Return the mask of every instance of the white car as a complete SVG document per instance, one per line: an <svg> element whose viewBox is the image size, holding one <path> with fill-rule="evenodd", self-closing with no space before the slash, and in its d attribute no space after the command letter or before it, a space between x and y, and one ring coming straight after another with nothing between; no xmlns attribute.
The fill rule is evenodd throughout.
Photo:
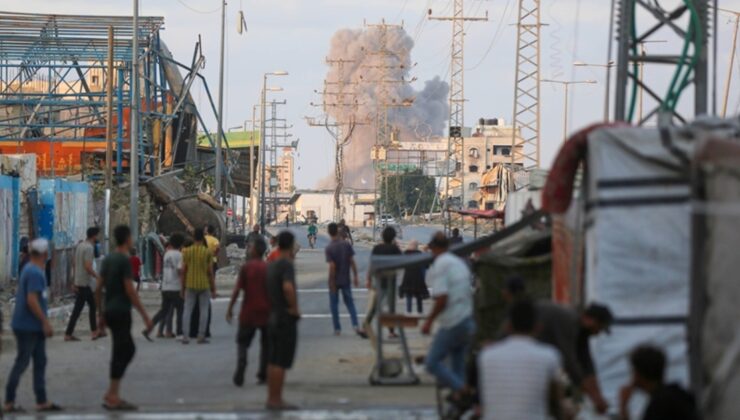
<svg viewBox="0 0 740 420"><path fill-rule="evenodd" d="M377 224L380 226L397 225L397 223L394 217L390 215L382 215L377 219Z"/></svg>

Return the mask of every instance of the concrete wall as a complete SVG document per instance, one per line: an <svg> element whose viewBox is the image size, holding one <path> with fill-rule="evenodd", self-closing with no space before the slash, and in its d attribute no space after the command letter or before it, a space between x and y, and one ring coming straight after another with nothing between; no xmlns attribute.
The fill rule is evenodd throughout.
<svg viewBox="0 0 740 420"><path fill-rule="evenodd" d="M5 288L16 275L18 265L19 221L20 206L19 199L19 179L7 176L0 175L0 287Z"/></svg>

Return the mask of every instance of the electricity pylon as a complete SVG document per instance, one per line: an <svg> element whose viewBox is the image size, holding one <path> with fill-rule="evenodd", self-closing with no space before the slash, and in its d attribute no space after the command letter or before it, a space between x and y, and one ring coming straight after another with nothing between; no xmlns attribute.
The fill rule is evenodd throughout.
<svg viewBox="0 0 740 420"><path fill-rule="evenodd" d="M450 174L453 170L449 168L449 162L454 162L455 166L454 171L460 173L460 207L466 208L464 178L465 169L464 160L465 160L463 131L464 127L464 104L465 100L464 91L464 22L469 21L488 21L487 11L485 17L464 17L464 0L454 0L453 16L442 17L432 16L432 10L429 8L429 20L452 21L452 27L450 79L449 106L450 110L448 144L448 164L446 170L446 195L445 200L446 228L449 232L451 221L449 206L451 193L450 188Z"/></svg>

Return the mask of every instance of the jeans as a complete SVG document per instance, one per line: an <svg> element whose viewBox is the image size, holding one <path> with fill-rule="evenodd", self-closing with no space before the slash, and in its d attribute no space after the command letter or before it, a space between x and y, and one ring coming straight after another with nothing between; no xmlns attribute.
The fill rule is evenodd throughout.
<svg viewBox="0 0 740 420"><path fill-rule="evenodd" d="M160 310L157 313L152 320L154 326L155 325L159 324L158 332L161 336L165 328L168 334L173 334L172 322L176 313L177 317L176 332L178 335L182 334L183 329L182 325L183 319L183 302L179 291L162 291L162 301Z"/></svg>
<svg viewBox="0 0 740 420"><path fill-rule="evenodd" d="M342 299L350 315L351 321L353 328L358 329L358 324L357 313L354 302L350 285L338 286L336 292L329 292L330 300L330 307L334 329L336 331L341 331L341 326L339 318L339 295L341 292Z"/></svg>
<svg viewBox="0 0 740 420"><path fill-rule="evenodd" d="M109 312L105 314L105 319L108 327L111 331L112 341L112 355L110 365L110 379L119 380L123 377L126 370L135 355L136 349L131 333L132 319L130 311L124 312Z"/></svg>
<svg viewBox="0 0 740 420"><path fill-rule="evenodd" d="M6 388L5 403L10 404L15 403L16 397L16 392L21 376L27 368L32 358L33 361L33 387L36 398L36 404L41 405L47 403L47 398L45 384L45 370L47 362L45 347L46 338L43 332L37 331L26 331L14 330L17 344L17 355L7 381Z"/></svg>
<svg viewBox="0 0 740 420"><path fill-rule="evenodd" d="M268 341L268 334L266 326L257 327L245 326L240 326L237 335L237 372L243 375L247 367L247 353L253 339L258 331L260 335L260 348L259 365L257 377L260 381L266 381L267 377L267 361L268 353L267 349Z"/></svg>
<svg viewBox="0 0 740 420"><path fill-rule="evenodd" d="M96 308L94 294L90 286L78 286L75 299L74 307L65 332L65 335L70 336L72 335L79 317L86 303L88 306L88 311L90 328L93 333L97 330L96 315Z"/></svg>
<svg viewBox="0 0 740 420"><path fill-rule="evenodd" d="M418 314L422 314L423 312L423 299L420 297L415 297L410 295L406 295L406 302L407 312L411 314L413 307L413 300L416 299L417 303L417 310Z"/></svg>
<svg viewBox="0 0 740 420"><path fill-rule="evenodd" d="M462 389L465 384L465 358L469 350L473 335L475 331L475 324L472 318L468 317L453 327L447 328L440 328L434 338L425 362L427 370L436 377L439 382L455 391ZM448 358L449 366L444 362Z"/></svg>
<svg viewBox="0 0 740 420"><path fill-rule="evenodd" d="M187 289L185 297L184 318L186 320L190 320L194 309L197 303L199 310L199 320L197 337L200 339L205 338L207 326L210 301L210 289L201 290ZM190 336L190 322L184 322L184 335L186 339Z"/></svg>

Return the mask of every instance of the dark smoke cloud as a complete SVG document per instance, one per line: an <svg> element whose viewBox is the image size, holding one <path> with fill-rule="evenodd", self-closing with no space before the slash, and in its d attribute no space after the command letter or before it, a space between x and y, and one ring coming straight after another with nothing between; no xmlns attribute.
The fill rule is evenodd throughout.
<svg viewBox="0 0 740 420"><path fill-rule="evenodd" d="M355 128L351 141L345 148L344 157L344 183L346 187L369 188L374 185L374 173L370 156L371 148L376 142L375 116L385 96L390 103L400 103L407 99L414 98L413 106L405 108L390 108L389 121L393 128L400 131L402 140L414 140L431 135L442 135L448 118L448 84L437 77L424 83L424 88L418 92L408 83L387 83L383 85L374 82L382 80L411 80L413 64L410 55L414 42L402 27L388 27L386 34L386 47L393 55L387 56L372 53L382 49L382 31L374 26L363 29L341 29L332 37L330 50L327 58L331 60L347 60L341 74L337 65L330 66L326 76L326 93L323 98L324 103L338 105L326 107L327 116L336 121L348 121L352 119L366 123ZM336 94L339 80L346 82L345 92L356 92L356 102L355 106L344 106L349 102L349 94L342 101ZM319 186L326 188L334 186L333 174L322 181Z"/></svg>

